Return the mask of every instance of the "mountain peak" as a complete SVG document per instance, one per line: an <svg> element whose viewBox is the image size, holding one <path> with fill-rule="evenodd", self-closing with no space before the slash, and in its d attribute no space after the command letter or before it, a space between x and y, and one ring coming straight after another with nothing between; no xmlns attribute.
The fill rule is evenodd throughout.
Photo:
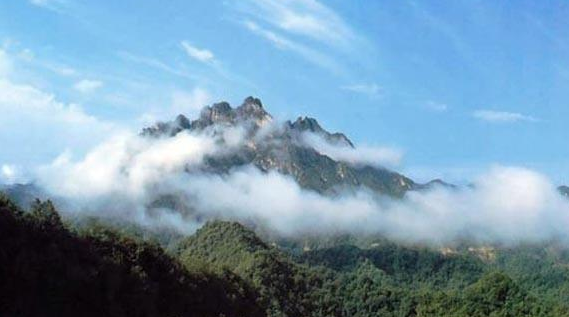
<svg viewBox="0 0 569 317"><path fill-rule="evenodd" d="M200 115L200 120L201 120L209 124L222 122L226 122L228 123L233 121L235 117L235 113L232 107L226 102L219 102L207 107L203 108Z"/></svg>
<svg viewBox="0 0 569 317"><path fill-rule="evenodd" d="M353 143L342 133L331 133L321 127L317 120L311 117L304 116L306 117L298 117L296 121L288 124L291 130L297 131L301 133L304 132L310 132L318 135L322 137L327 141L335 145L354 147Z"/></svg>
<svg viewBox="0 0 569 317"><path fill-rule="evenodd" d="M239 118L247 120L255 120L258 124L262 124L265 122L272 120L272 116L267 112L265 110L260 99L250 96L245 99L241 105L235 109L236 114Z"/></svg>
<svg viewBox="0 0 569 317"><path fill-rule="evenodd" d="M302 131L307 131L317 133L326 132L320 125L317 120L311 117L310 117L304 116L306 117L298 117L296 121L291 124L291 128Z"/></svg>
<svg viewBox="0 0 569 317"><path fill-rule="evenodd" d="M174 122L176 126L180 127L182 129L189 129L191 126L191 124L188 118L182 114L179 114L176 118Z"/></svg>
<svg viewBox="0 0 569 317"><path fill-rule="evenodd" d="M437 178L430 181L424 184L418 186L418 189L426 190L430 190L436 188L455 189L459 188L456 185L449 183Z"/></svg>

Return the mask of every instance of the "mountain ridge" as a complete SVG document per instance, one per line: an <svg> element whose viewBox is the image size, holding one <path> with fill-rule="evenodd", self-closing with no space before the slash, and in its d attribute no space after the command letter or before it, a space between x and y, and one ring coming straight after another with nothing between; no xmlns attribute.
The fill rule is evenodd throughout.
<svg viewBox="0 0 569 317"><path fill-rule="evenodd" d="M345 190L354 190L364 187L378 193L401 198L409 190L423 189L423 187L407 177L384 167L367 164L357 164L336 160L303 141L305 134L313 134L331 145L349 150L357 148L345 134L338 132L331 133L322 127L314 117L299 117L294 121L286 121L282 124L274 122L273 118L264 108L259 98L247 97L241 105L235 108L226 102L220 102L203 108L198 119L190 120L182 114L172 121L157 123L153 126L144 128L140 134L145 137L171 137L182 131L199 132L214 127L222 127L241 126L245 128L247 137L247 145L242 147L237 151L221 158L211 157L206 160L206 171L216 173L225 173L234 168L251 164L264 172L274 170L282 174L292 176L301 187L325 194L336 194ZM259 138L260 131L265 128L270 130Z"/></svg>

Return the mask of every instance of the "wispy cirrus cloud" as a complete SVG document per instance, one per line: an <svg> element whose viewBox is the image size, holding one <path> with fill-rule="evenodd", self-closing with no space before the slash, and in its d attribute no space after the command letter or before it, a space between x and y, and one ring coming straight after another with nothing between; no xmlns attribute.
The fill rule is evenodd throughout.
<svg viewBox="0 0 569 317"><path fill-rule="evenodd" d="M199 80L200 78L196 76L184 71L171 66L157 59L143 56L139 56L128 52L120 51L116 54L121 58L127 61L138 64L143 65L147 67L162 71L171 75L188 79L193 80Z"/></svg>
<svg viewBox="0 0 569 317"><path fill-rule="evenodd" d="M59 13L63 12L64 7L68 4L66 0L29 0L29 3L35 6L50 10Z"/></svg>
<svg viewBox="0 0 569 317"><path fill-rule="evenodd" d="M429 110L436 112L444 112L448 111L449 107L447 104L439 102L433 101L428 101L426 104L426 108Z"/></svg>
<svg viewBox="0 0 569 317"><path fill-rule="evenodd" d="M345 73L345 69L333 54L352 54L362 47L363 41L343 18L331 8L316 0L245 0L230 4L230 7L241 15L239 19L251 33L262 37L278 49L289 51L318 66L326 69L334 73Z"/></svg>
<svg viewBox="0 0 569 317"><path fill-rule="evenodd" d="M301 56L310 62L316 65L327 69L336 72L340 70L339 65L330 57L320 52L309 47L291 40L283 36L262 27L258 24L249 20L244 22L244 26L253 33L267 40L278 49L290 51L295 53Z"/></svg>
<svg viewBox="0 0 569 317"><path fill-rule="evenodd" d="M514 112L501 111L487 110L477 110L472 113L473 117L480 120L493 123L504 123L527 122L536 122L540 120L532 116Z"/></svg>
<svg viewBox="0 0 569 317"><path fill-rule="evenodd" d="M361 84L357 84L341 86L340 88L344 90L359 94L367 95L369 97L375 98L381 96L381 95L383 91L382 87L375 83L359 83Z"/></svg>
<svg viewBox="0 0 569 317"><path fill-rule="evenodd" d="M184 40L180 43L186 54L190 57L198 61L203 63L212 64L217 63L215 56L210 50L206 49L199 48L193 45L189 42Z"/></svg>
<svg viewBox="0 0 569 317"><path fill-rule="evenodd" d="M253 17L285 32L306 37L334 46L344 46L348 44L356 38L355 32L351 28L335 11L315 0L247 0L240 3L238 9Z"/></svg>
<svg viewBox="0 0 569 317"><path fill-rule="evenodd" d="M75 83L73 87L76 90L82 93L90 93L98 89L103 86L103 82L96 80L83 79Z"/></svg>

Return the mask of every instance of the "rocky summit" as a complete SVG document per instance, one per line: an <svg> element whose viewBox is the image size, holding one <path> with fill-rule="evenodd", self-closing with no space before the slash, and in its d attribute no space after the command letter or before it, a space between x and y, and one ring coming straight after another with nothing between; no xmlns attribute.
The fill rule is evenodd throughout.
<svg viewBox="0 0 569 317"><path fill-rule="evenodd" d="M340 191L366 188L374 192L400 198L409 190L421 189L425 187L400 174L382 167L357 164L336 160L317 150L303 139L307 134L311 134L334 146L354 149L355 145L342 133L332 133L323 128L316 119L308 117L300 117L293 122L276 123L258 98L248 97L240 106L233 108L228 102L220 102L203 108L198 118L192 121L181 115L169 122L160 122L143 130L141 134L147 137L171 137L184 130L198 132L217 127L243 127L246 131L246 142L236 150L222 156L208 157L203 170L213 173L226 173L235 168L252 165L265 172L273 171L292 176L303 188L326 194L335 194Z"/></svg>

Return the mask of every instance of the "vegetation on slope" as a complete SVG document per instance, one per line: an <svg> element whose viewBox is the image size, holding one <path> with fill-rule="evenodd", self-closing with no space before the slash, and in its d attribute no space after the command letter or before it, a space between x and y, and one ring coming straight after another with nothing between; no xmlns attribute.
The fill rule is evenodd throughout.
<svg viewBox="0 0 569 317"><path fill-rule="evenodd" d="M466 253L444 254L428 248L407 247L385 241L368 248L359 248L351 244L335 244L294 255L273 244L267 244L252 231L237 223L217 221L209 223L182 241L171 256L158 244L111 229L100 221L86 221L74 228L68 228L50 202L35 202L30 211L24 212L5 198L0 197L0 315L5 316L347 316L453 316L568 316L569 256L566 249L552 246L548 248L526 247L499 251L491 262Z"/></svg>
<svg viewBox="0 0 569 317"><path fill-rule="evenodd" d="M202 270L189 271L168 255L157 245L137 241L108 230L94 230L85 235L73 233L66 229L51 202L36 202L30 212L24 213L4 197L0 198L0 315L5 316L229 316L263 316L256 302L256 294L246 283L230 272L215 274Z"/></svg>

